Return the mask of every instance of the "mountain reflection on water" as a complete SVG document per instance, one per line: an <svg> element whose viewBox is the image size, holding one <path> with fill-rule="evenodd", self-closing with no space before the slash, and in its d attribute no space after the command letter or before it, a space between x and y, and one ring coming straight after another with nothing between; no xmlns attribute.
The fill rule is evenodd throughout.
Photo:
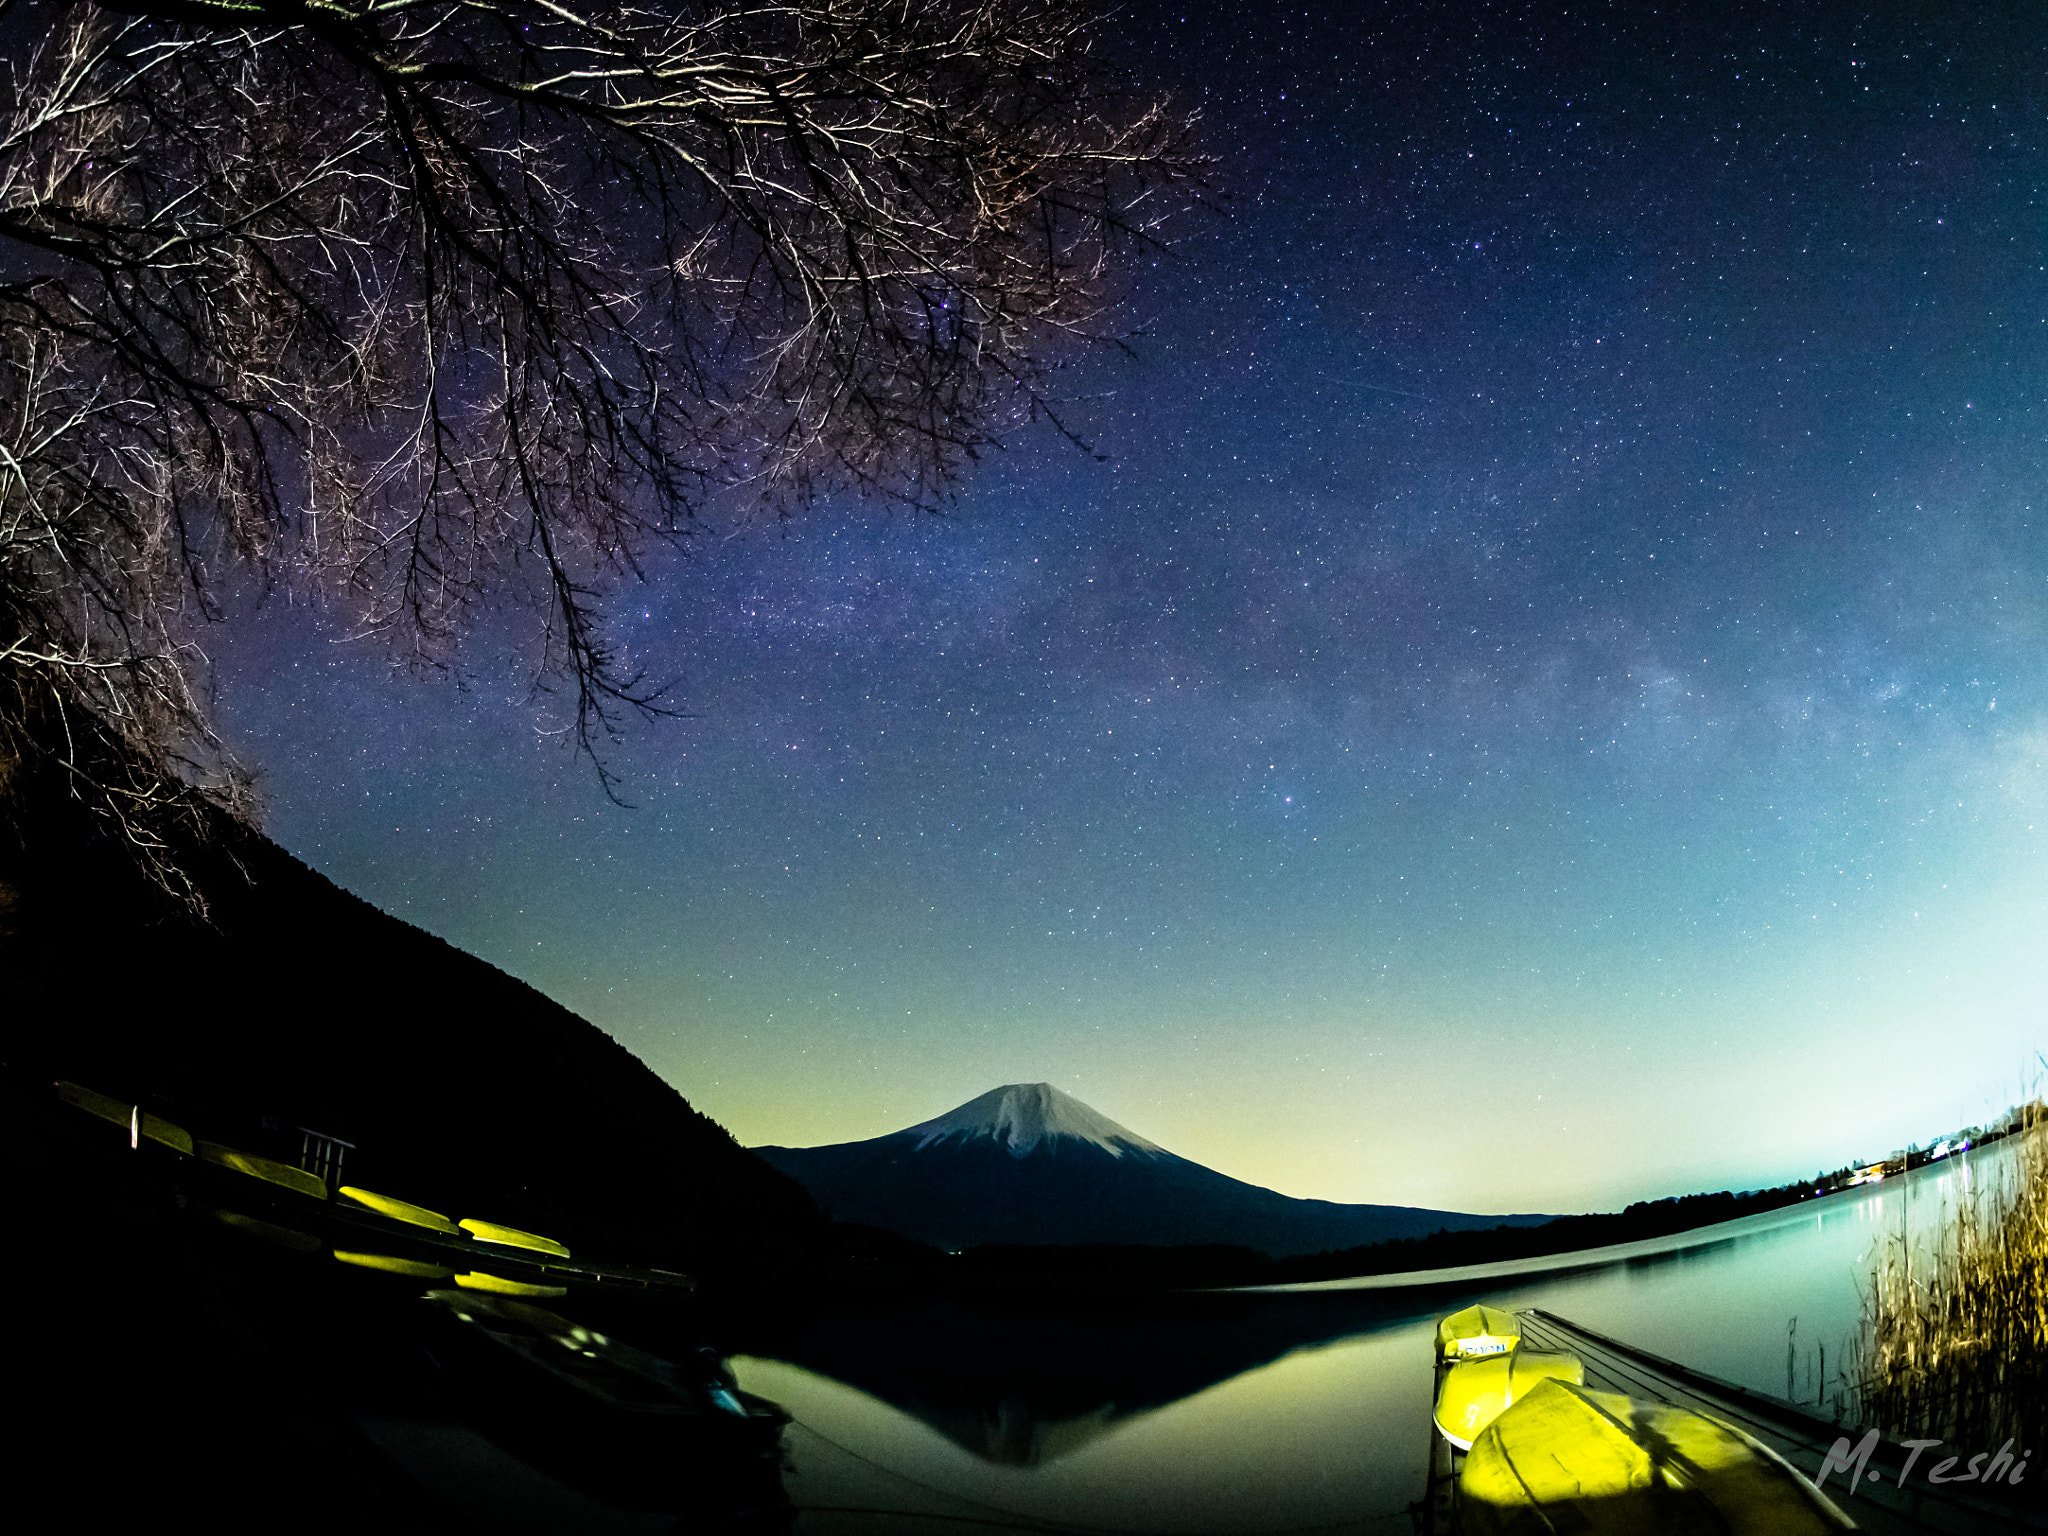
<svg viewBox="0 0 2048 1536"><path fill-rule="evenodd" d="M1511 1308L1535 1306L1755 1390L1814 1404L1829 1387L1816 1354L1838 1372L1876 1247L1905 1230L1921 1230L1970 1185L1970 1165L1957 1161L1872 1188L1651 1243L1545 1261L1279 1291L1001 1301L930 1297L879 1305L825 1304L758 1318L729 1335L741 1383L789 1410L790 1494L817 1531L887 1530L886 1510L992 1530L1022 1521L1134 1533L1280 1533L1322 1528L1404 1531L1423 1483L1429 1437L1433 1320L1476 1299ZM1797 1357L1787 1360L1788 1323L1796 1316Z"/></svg>
<svg viewBox="0 0 2048 1536"><path fill-rule="evenodd" d="M1267 1295L1230 1294L1106 1299L1075 1307L980 1306L949 1297L918 1305L823 1311L804 1318L793 1331L749 1345L751 1351L847 1384L920 1420L969 1452L999 1465L1033 1468L1069 1455L1127 1421L1304 1349L1433 1314L1429 1297L1416 1291Z"/></svg>

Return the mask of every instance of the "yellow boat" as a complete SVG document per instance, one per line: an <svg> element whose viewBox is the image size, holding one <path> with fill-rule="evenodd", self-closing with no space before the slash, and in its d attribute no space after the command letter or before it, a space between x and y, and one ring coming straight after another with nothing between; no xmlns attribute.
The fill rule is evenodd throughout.
<svg viewBox="0 0 2048 1536"><path fill-rule="evenodd" d="M1459 1505L1464 1536L1507 1536L1567 1530L1585 1536L1814 1536L1856 1528L1839 1509L1785 1461L1749 1435L1701 1413L1547 1379L1498 1417L1475 1439L1458 1480Z"/></svg>
<svg viewBox="0 0 2048 1536"><path fill-rule="evenodd" d="M1511 1352L1454 1363L1443 1378L1433 1419L1443 1437L1459 1450L1469 1450L1474 1440L1505 1410L1530 1393L1542 1381L1554 1379L1583 1385L1585 1370L1577 1357L1568 1353L1519 1348Z"/></svg>
<svg viewBox="0 0 2048 1536"><path fill-rule="evenodd" d="M1439 1363L1506 1353L1513 1350L1519 1341L1520 1327L1514 1313L1484 1305L1475 1305L1444 1317L1437 1327L1437 1354Z"/></svg>

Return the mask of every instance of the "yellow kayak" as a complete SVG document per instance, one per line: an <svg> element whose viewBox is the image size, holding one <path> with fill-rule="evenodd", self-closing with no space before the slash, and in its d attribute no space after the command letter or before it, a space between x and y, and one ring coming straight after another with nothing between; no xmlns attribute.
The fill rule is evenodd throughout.
<svg viewBox="0 0 2048 1536"><path fill-rule="evenodd" d="M59 1081L55 1086L61 1100L129 1130L132 1144L138 1146L145 1138L190 1156L194 1149L192 1137L181 1127L128 1103L113 1099L69 1082Z"/></svg>
<svg viewBox="0 0 2048 1536"><path fill-rule="evenodd" d="M455 1282L458 1287L510 1296L556 1298L567 1296L567 1288L562 1286L539 1285L507 1279L482 1272L469 1272L454 1275Z"/></svg>
<svg viewBox="0 0 2048 1536"><path fill-rule="evenodd" d="M335 1249L331 1255L338 1261L359 1268L407 1277L446 1280L453 1277L453 1271L444 1267L390 1255Z"/></svg>
<svg viewBox="0 0 2048 1536"><path fill-rule="evenodd" d="M1437 1351L1439 1362L1500 1354L1513 1350L1519 1341L1520 1327L1514 1314L1501 1309L1483 1305L1475 1305L1444 1317L1437 1327Z"/></svg>
<svg viewBox="0 0 2048 1536"><path fill-rule="evenodd" d="M496 1223L476 1219L464 1218L457 1224L460 1229L469 1233L476 1241L520 1248L566 1258L571 1256L568 1248L553 1239Z"/></svg>
<svg viewBox="0 0 2048 1536"><path fill-rule="evenodd" d="M339 1194L351 1201L393 1219L457 1237L463 1236L461 1228L444 1215L399 1199L350 1185L339 1188Z"/></svg>
<svg viewBox="0 0 2048 1536"><path fill-rule="evenodd" d="M1439 1432L1459 1450L1469 1450L1474 1440L1506 1409L1533 1390L1539 1382L1554 1379L1582 1385L1585 1376L1580 1360L1568 1353L1516 1349L1509 1353L1464 1361L1452 1366L1444 1377L1433 1419Z"/></svg>
<svg viewBox="0 0 2048 1536"><path fill-rule="evenodd" d="M328 1189L323 1179L302 1169L267 1158L201 1140L194 1140L193 1154L200 1159L320 1200L328 1199Z"/></svg>
<svg viewBox="0 0 2048 1536"><path fill-rule="evenodd" d="M1577 1536L1819 1536L1855 1527L1821 1492L1768 1448L1731 1426L1696 1412L1547 1379L1501 1415L1474 1441L1459 1478L1462 1530L1473 1536L1517 1536L1521 1533L1571 1530Z"/></svg>
<svg viewBox="0 0 2048 1536"><path fill-rule="evenodd" d="M209 1213L216 1220L232 1229L296 1252L305 1253L317 1253L325 1246L321 1238L228 1210L214 1210Z"/></svg>

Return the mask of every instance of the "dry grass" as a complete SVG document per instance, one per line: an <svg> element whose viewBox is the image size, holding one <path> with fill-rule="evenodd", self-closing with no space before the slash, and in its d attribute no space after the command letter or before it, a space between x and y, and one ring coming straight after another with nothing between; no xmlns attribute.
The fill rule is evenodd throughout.
<svg viewBox="0 0 2048 1536"><path fill-rule="evenodd" d="M1845 1374L1847 1416L1891 1433L1995 1447L2010 1437L2023 1447L2039 1444L2048 1425L2048 1122L2038 1119L2006 1143L2012 1154L1997 1161L1998 1174L1949 1210L1931 1236L1915 1242L1903 1233L1887 1242L1877 1258L1864 1301L1862 1334Z"/></svg>

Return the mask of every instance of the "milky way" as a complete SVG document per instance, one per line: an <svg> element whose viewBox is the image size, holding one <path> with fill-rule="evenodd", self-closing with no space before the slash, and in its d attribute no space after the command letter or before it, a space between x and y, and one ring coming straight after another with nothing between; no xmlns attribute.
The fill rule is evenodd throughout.
<svg viewBox="0 0 2048 1536"><path fill-rule="evenodd" d="M830 504L779 528L705 539L616 602L620 637L691 714L633 731L613 756L634 809L614 809L486 643L469 689L401 678L327 629L271 612L224 653L223 711L267 781L274 835L338 881L529 980L607 1028L747 1142L839 1141L902 1128L1002 1082L1049 1080L1178 1153L1297 1195L1499 1209L1577 1209L1682 1189L1776 1182L1954 1128L2019 1096L2048 1010L2048 548L2041 526L2048 419L2048 31L2025 5L1943 16L1800 7L1334 7L1329 13L1216 5L1127 9L1109 34L1115 56L1203 107L1228 196L1134 285L1134 353L1078 357L1065 382L1085 451L1024 423L940 519Z"/></svg>

